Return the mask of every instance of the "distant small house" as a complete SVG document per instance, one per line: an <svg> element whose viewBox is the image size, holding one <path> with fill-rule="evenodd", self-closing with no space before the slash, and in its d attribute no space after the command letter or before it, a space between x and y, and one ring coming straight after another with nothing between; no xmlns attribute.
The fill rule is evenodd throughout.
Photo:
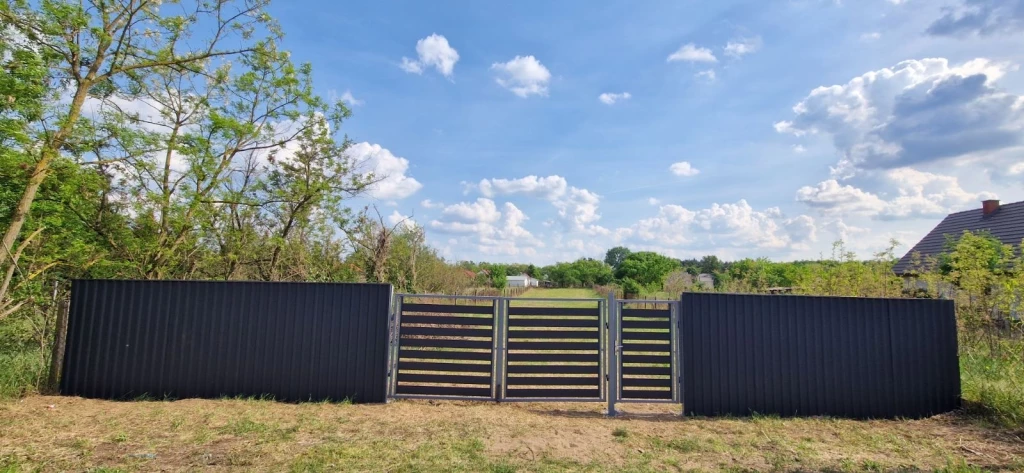
<svg viewBox="0 0 1024 473"><path fill-rule="evenodd" d="M714 279L713 275L706 273L702 273L697 276L696 283L703 286L707 289L714 289Z"/></svg>
<svg viewBox="0 0 1024 473"><path fill-rule="evenodd" d="M985 200L980 208L951 214L946 217L905 255L894 265L893 270L898 276L907 277L915 275L919 268L915 267L915 262L922 262L938 256L946 250L947 237L959 237L964 231L977 232L987 232L1004 244L1018 247L1024 237L1024 202L1018 202L1001 205L998 200Z"/></svg>
<svg viewBox="0 0 1024 473"><path fill-rule="evenodd" d="M509 276L507 278L507 287L537 287L541 284L539 280L530 276L526 274L519 274L521 275Z"/></svg>

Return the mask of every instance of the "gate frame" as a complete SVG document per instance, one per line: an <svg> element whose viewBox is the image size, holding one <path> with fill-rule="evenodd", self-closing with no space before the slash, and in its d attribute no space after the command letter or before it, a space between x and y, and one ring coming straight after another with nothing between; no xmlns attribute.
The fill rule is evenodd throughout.
<svg viewBox="0 0 1024 473"><path fill-rule="evenodd" d="M386 393L386 400L399 399L456 400L475 401L498 401L497 395L495 391L496 381L497 361L495 357L498 353L497 345L500 338L498 334L500 306L496 296L445 295L433 294L420 294L396 293L392 295L395 299L393 307L395 312L391 318L394 336L389 352L390 357L388 364L389 371L388 376L390 391ZM397 383L400 346L400 338L402 307L405 297L475 300L493 300L492 323L491 393L490 397L450 396L414 394L397 394Z"/></svg>
<svg viewBox="0 0 1024 473"><path fill-rule="evenodd" d="M526 298L516 297L393 293L390 339L386 395L388 401L395 399L421 399L511 402L601 402L607 404L606 416L617 416L616 403L653 404L682 404L684 381L682 361L680 356L682 339L679 326L681 305L680 300L662 299L651 300L637 299L618 299L612 291L607 298ZM406 297L463 300L487 300L493 302L492 322L492 337L491 396L487 398L482 397L397 394L397 384L401 329L402 307ZM598 398L507 398L509 309L512 301L557 302L593 302L598 304ZM671 399L621 399L622 372L622 349L621 340L622 322L621 309L628 304L665 304L669 307L670 358L672 395Z"/></svg>
<svg viewBox="0 0 1024 473"><path fill-rule="evenodd" d="M609 393L606 380L601 378L605 375L607 366L605 355L607 348L607 323L609 312L607 302L604 298L529 298L501 296L497 298L502 300L503 314L502 318L505 331L499 334L502 339L502 356L501 367L503 377L499 379L498 387L501 392L498 398L498 402L605 402ZM511 300L522 301L561 302L596 302L598 306L598 384L599 397L595 398L507 398L504 391L507 387L507 348L508 310Z"/></svg>
<svg viewBox="0 0 1024 473"><path fill-rule="evenodd" d="M610 324L608 328L610 344L613 348L610 353L608 376L608 383L609 393L606 414L612 418L619 413L614 406L620 403L649 404L681 404L683 383L682 364L679 356L681 339L679 331L679 324L680 300L662 299L649 300L641 299L617 299L614 292L610 292L608 298L608 305L610 309ZM672 395L671 399L623 399L621 395L622 373L622 321L621 310L625 305L642 303L657 304L667 304L670 313L669 322L670 344L670 382Z"/></svg>

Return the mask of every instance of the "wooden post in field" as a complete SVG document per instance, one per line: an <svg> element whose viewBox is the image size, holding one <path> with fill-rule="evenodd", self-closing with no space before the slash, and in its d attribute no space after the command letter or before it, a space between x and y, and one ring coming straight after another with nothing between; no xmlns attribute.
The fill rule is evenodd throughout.
<svg viewBox="0 0 1024 473"><path fill-rule="evenodd" d="M52 347L49 374L47 382L47 390L51 393L59 393L59 382L62 369L66 343L66 336L69 311L69 300L64 298L59 307L55 325L54 340Z"/></svg>

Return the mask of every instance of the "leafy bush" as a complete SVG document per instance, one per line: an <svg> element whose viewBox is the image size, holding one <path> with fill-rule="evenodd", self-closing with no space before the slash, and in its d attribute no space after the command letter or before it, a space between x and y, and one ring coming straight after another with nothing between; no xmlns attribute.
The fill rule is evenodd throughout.
<svg viewBox="0 0 1024 473"><path fill-rule="evenodd" d="M627 277L622 280L621 284L624 295L626 298L630 295L638 295L642 293L643 287L640 283L632 279Z"/></svg>
<svg viewBox="0 0 1024 473"><path fill-rule="evenodd" d="M1024 355L1024 340L997 340L995 344L973 337L962 337L960 359L962 386L962 394L967 410L982 416L998 424L1012 428L1024 425Z"/></svg>

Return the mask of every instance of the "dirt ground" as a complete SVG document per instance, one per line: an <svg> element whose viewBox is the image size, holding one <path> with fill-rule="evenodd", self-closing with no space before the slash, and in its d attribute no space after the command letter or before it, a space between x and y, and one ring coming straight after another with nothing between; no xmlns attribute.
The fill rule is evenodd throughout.
<svg viewBox="0 0 1024 473"><path fill-rule="evenodd" d="M678 407L625 405L626 415L607 419L597 404L504 404L453 402L403 401L384 405L292 404L255 400L201 400L117 402L65 397L36 396L0 403L0 471L470 471L864 471L915 470L976 471L1024 471L1024 434L986 426L956 414L921 420L863 421L816 418L683 419L674 414Z"/></svg>

